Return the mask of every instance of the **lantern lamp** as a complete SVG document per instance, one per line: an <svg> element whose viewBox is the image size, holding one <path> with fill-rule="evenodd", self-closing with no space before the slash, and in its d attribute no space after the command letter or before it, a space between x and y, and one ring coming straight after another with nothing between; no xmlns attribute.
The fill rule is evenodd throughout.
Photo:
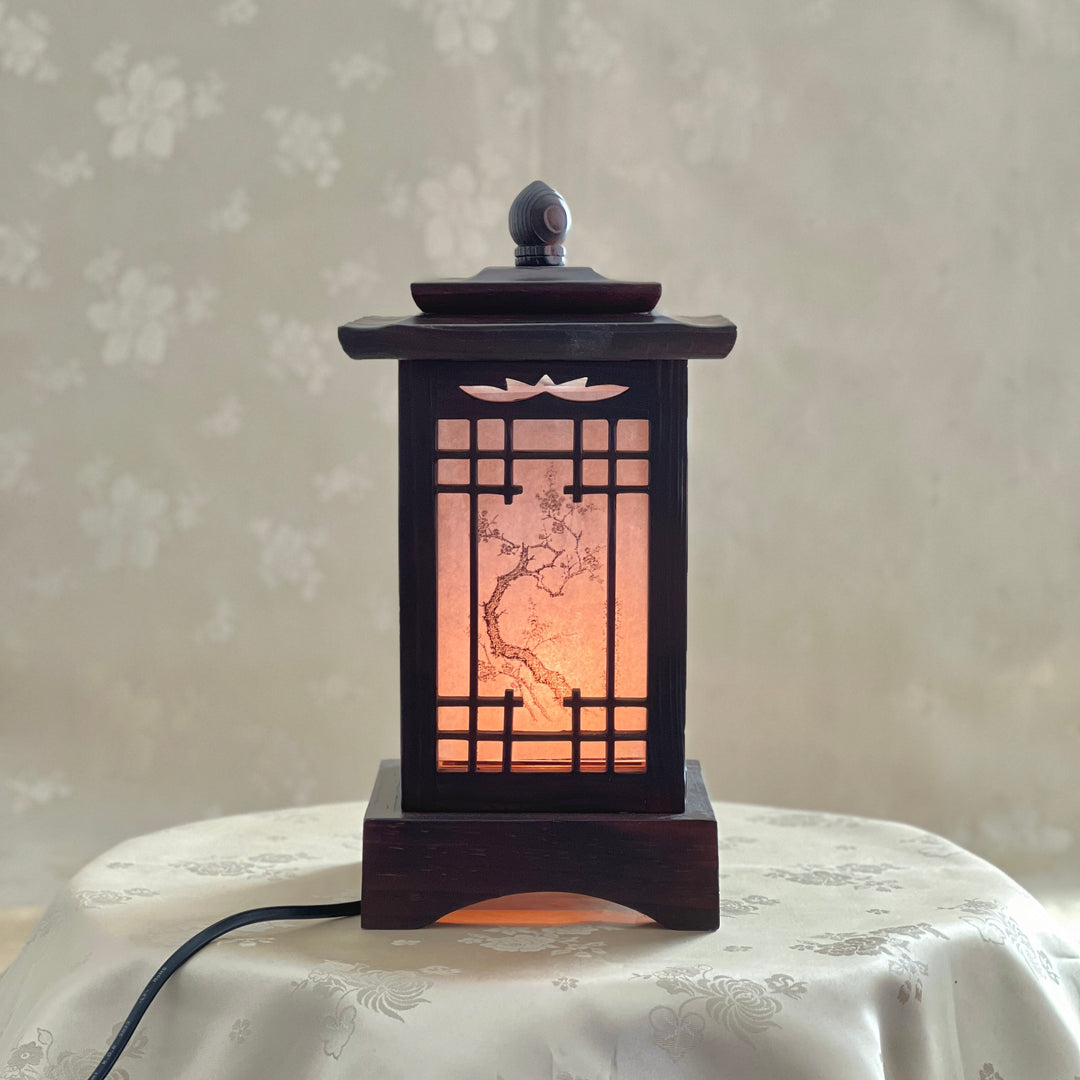
<svg viewBox="0 0 1080 1080"><path fill-rule="evenodd" d="M675 929L715 929L719 920L717 827L697 762L684 757L687 528L687 357L725 357L733 347L737 328L725 318L677 319L654 312L662 287L656 282L621 282L564 263L570 211L558 192L537 180L517 195L509 214L517 265L483 270L472 278L413 283L412 294L421 314L403 318L364 317L339 328L340 343L352 358L394 357L399 360L399 513L401 760L381 762L363 828L362 926L413 929L477 901L521 892L564 891L615 900Z"/></svg>

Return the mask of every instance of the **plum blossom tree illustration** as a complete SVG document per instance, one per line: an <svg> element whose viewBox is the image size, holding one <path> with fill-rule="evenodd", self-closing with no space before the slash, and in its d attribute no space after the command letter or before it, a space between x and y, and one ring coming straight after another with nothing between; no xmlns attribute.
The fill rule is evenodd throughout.
<svg viewBox="0 0 1080 1080"><path fill-rule="evenodd" d="M542 615L534 597L526 600L529 614L524 624L511 631L504 620L510 597L518 598L530 588L543 602L557 602L565 598L571 582L581 577L602 585L601 559L604 547L585 543L585 519L595 508L585 503L575 503L558 489L553 468L548 469L543 490L534 493L538 511L535 535L511 535L500 523L500 515L480 510L477 523L477 543L497 546L500 555L513 561L497 575L487 597L480 602L483 633L480 643L483 654L479 673L482 682L504 676L522 696L525 709L535 722L558 726L565 720L564 700L573 690L565 675L544 658L551 646L566 638L566 631L556 629Z"/></svg>

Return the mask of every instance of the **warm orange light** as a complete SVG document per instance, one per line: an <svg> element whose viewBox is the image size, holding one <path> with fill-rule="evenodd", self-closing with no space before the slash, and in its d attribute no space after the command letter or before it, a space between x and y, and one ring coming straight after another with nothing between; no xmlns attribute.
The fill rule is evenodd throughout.
<svg viewBox="0 0 1080 1080"><path fill-rule="evenodd" d="M438 769L445 771L642 771L646 768L649 467L649 424L646 420L583 421L577 436L571 419L440 420L437 444L437 691Z"/></svg>
<svg viewBox="0 0 1080 1080"><path fill-rule="evenodd" d="M650 918L623 905L593 897L561 892L540 892L515 894L484 901L462 908L439 919L438 923L456 925L559 925L575 923L603 923L627 925L644 925L653 922Z"/></svg>

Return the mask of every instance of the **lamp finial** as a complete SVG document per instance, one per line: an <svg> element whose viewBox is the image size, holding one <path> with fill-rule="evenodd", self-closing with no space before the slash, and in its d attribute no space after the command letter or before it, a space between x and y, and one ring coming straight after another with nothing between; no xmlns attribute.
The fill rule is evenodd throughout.
<svg viewBox="0 0 1080 1080"><path fill-rule="evenodd" d="M564 198L554 189L538 179L525 187L514 200L509 211L509 231L516 244L515 263L517 267L540 266L565 266L565 249L562 244L571 226L570 210Z"/></svg>

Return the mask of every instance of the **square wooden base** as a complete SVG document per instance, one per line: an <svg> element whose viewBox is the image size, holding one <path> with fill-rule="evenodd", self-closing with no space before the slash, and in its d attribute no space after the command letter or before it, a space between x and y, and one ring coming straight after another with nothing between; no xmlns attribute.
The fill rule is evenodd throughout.
<svg viewBox="0 0 1080 1080"><path fill-rule="evenodd" d="M361 926L372 929L411 929L426 926L452 911L485 900L516 893L553 891L583 894L625 905L674 930L713 930L719 926L719 864L716 822L697 761L687 761L686 807L683 814L406 812L401 809L400 762L385 759L380 766L364 822Z"/></svg>

